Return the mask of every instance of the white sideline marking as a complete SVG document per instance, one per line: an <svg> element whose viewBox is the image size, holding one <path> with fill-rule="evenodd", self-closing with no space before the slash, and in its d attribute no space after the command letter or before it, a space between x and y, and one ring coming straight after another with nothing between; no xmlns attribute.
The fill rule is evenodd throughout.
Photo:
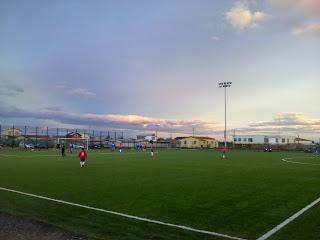
<svg viewBox="0 0 320 240"><path fill-rule="evenodd" d="M256 240L265 240L272 236L274 234L281 229L291 222L297 218L305 212L320 202L320 197L314 201L296 213L287 219L283 222L278 225L271 230L260 237Z"/></svg>
<svg viewBox="0 0 320 240"><path fill-rule="evenodd" d="M11 192L36 198L47 200L49 201L61 203L69 205L88 209L106 213L124 217L127 218L157 224L177 228L185 230L204 234L216 236L229 239L240 240L247 240L245 239L231 236L219 233L203 230L197 229L190 227L168 223L141 217L130 215L123 213L107 210L88 206L61 200L51 198L33 194L19 191L6 188L0 187L0 190Z"/></svg>
<svg viewBox="0 0 320 240"><path fill-rule="evenodd" d="M290 163L300 164L305 165L320 165L320 163L306 163L294 161L290 161L289 159L294 159L292 158L283 158L282 161ZM313 159L317 159L315 158L309 157L310 160L310 158Z"/></svg>

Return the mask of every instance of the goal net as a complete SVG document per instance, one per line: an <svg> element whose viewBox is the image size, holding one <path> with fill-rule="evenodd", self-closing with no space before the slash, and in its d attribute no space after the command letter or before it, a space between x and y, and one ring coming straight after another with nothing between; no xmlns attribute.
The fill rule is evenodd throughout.
<svg viewBox="0 0 320 240"><path fill-rule="evenodd" d="M68 148L72 147L74 149L79 149L84 148L88 150L89 148L89 137L84 137L80 138L58 138L57 140L57 144L61 145L60 146L64 144L66 148Z"/></svg>

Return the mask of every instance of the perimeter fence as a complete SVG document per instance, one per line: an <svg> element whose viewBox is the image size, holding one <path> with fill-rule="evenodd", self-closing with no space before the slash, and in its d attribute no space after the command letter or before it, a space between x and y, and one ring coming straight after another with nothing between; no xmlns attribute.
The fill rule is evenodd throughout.
<svg viewBox="0 0 320 240"><path fill-rule="evenodd" d="M3 147L34 148L43 149L54 148L58 143L58 139L66 139L70 138L70 140L66 140L66 144L82 145L84 143L83 138L88 139L89 146L88 147L92 149L97 149L110 148L113 143L116 147L131 148L136 148L139 144L150 148L150 144L147 140L130 138L124 131L116 131L112 130L108 131L82 129L60 128L48 127L12 125L0 125L0 145ZM154 142L156 148L167 148L172 147L171 143L167 141L160 142Z"/></svg>

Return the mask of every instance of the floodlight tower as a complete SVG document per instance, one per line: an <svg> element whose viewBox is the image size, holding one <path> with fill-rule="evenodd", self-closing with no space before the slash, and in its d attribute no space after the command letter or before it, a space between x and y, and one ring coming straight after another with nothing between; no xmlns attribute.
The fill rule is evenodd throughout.
<svg viewBox="0 0 320 240"><path fill-rule="evenodd" d="M226 109L227 97L226 90L229 86L230 88L232 84L232 82L219 82L218 85L219 83L219 88L224 88L225 96L225 121L224 138L224 143L223 158L225 158L227 147L227 119L226 121L227 117Z"/></svg>

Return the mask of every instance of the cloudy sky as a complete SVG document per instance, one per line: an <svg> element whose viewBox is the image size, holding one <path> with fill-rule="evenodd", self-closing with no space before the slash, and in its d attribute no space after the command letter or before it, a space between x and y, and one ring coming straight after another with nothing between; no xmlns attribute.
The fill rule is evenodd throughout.
<svg viewBox="0 0 320 240"><path fill-rule="evenodd" d="M59 0L55 1L31 0L27 1L1 0L0 6L0 121L3 125L12 123L33 125L106 129L118 129L128 131L152 132L156 129L164 134L171 133L175 135L191 134L194 127L197 134L222 137L224 117L224 91L218 88L218 81L232 81L233 85L228 91L228 128L240 133L266 133L299 134L306 137L318 139L320 132L320 112L319 101L320 79L320 0L312 0L136 0L110 1Z"/></svg>

